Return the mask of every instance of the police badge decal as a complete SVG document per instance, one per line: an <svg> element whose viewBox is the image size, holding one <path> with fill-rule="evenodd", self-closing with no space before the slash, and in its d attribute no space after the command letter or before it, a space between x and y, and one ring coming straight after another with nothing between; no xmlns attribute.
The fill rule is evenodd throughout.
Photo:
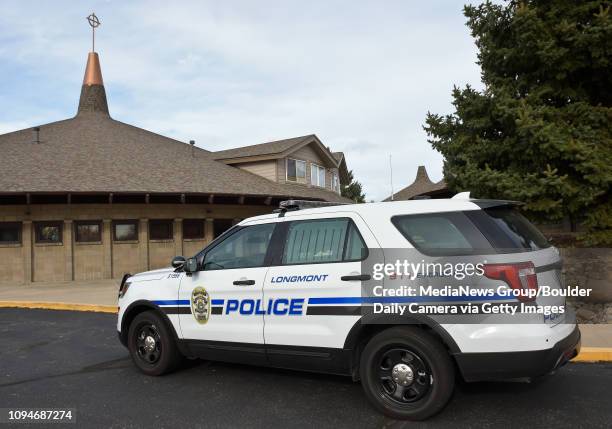
<svg viewBox="0 0 612 429"><path fill-rule="evenodd" d="M203 324L207 323L210 315L210 298L208 292L202 287L197 287L192 291L191 298L191 303L192 313L194 317L198 323Z"/></svg>

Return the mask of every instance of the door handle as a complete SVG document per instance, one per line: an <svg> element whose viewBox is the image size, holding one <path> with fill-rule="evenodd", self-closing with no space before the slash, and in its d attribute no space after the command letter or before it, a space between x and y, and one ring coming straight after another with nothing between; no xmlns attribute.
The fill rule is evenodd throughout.
<svg viewBox="0 0 612 429"><path fill-rule="evenodd" d="M341 276L341 280L344 281L366 281L371 279L371 276L368 274L360 274L358 275L351 275Z"/></svg>
<svg viewBox="0 0 612 429"><path fill-rule="evenodd" d="M239 286L246 286L253 285L255 284L255 280L237 280L233 281L233 284Z"/></svg>

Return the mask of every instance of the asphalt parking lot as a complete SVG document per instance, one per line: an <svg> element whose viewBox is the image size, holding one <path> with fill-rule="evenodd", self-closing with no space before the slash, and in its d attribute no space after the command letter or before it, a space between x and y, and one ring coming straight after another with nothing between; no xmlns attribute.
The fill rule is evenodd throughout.
<svg viewBox="0 0 612 429"><path fill-rule="evenodd" d="M416 423L395 422L380 415L369 406L359 385L348 378L202 361L189 361L181 371L162 377L148 377L139 373L133 365L126 349L117 341L114 315L46 310L0 309L0 408L76 408L78 426L97 427L315 427L320 428L335 427L508 427L611 427L612 364L569 364L555 375L535 383L459 383L450 404L442 413L426 422Z"/></svg>

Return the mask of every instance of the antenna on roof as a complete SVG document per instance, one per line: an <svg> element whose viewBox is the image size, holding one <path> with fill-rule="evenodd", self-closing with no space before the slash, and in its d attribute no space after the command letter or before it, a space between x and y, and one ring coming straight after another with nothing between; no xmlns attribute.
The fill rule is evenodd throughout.
<svg viewBox="0 0 612 429"><path fill-rule="evenodd" d="M391 196L391 201L395 200L394 199L393 182L392 157L392 154L389 154L390 175Z"/></svg>
<svg viewBox="0 0 612 429"><path fill-rule="evenodd" d="M194 156L194 152L195 140L190 140L189 143L191 147L191 153L192 157Z"/></svg>

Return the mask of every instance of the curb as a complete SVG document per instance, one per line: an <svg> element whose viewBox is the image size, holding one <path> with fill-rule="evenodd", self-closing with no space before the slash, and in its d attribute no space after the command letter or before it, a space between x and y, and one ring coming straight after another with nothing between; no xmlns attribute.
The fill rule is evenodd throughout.
<svg viewBox="0 0 612 429"><path fill-rule="evenodd" d="M117 314L117 306L69 303L55 302L8 301L0 301L0 308L19 308L38 309L61 310L89 312L95 312ZM579 355L571 360L573 362L612 362L612 347L582 347Z"/></svg>
<svg viewBox="0 0 612 429"><path fill-rule="evenodd" d="M117 314L117 306L72 303L54 302L43 302L21 301L0 301L0 308L21 308L38 309L61 310L76 311L93 312L108 313Z"/></svg>
<svg viewBox="0 0 612 429"><path fill-rule="evenodd" d="M582 347L580 353L571 362L597 362L601 361L612 362L612 347Z"/></svg>

